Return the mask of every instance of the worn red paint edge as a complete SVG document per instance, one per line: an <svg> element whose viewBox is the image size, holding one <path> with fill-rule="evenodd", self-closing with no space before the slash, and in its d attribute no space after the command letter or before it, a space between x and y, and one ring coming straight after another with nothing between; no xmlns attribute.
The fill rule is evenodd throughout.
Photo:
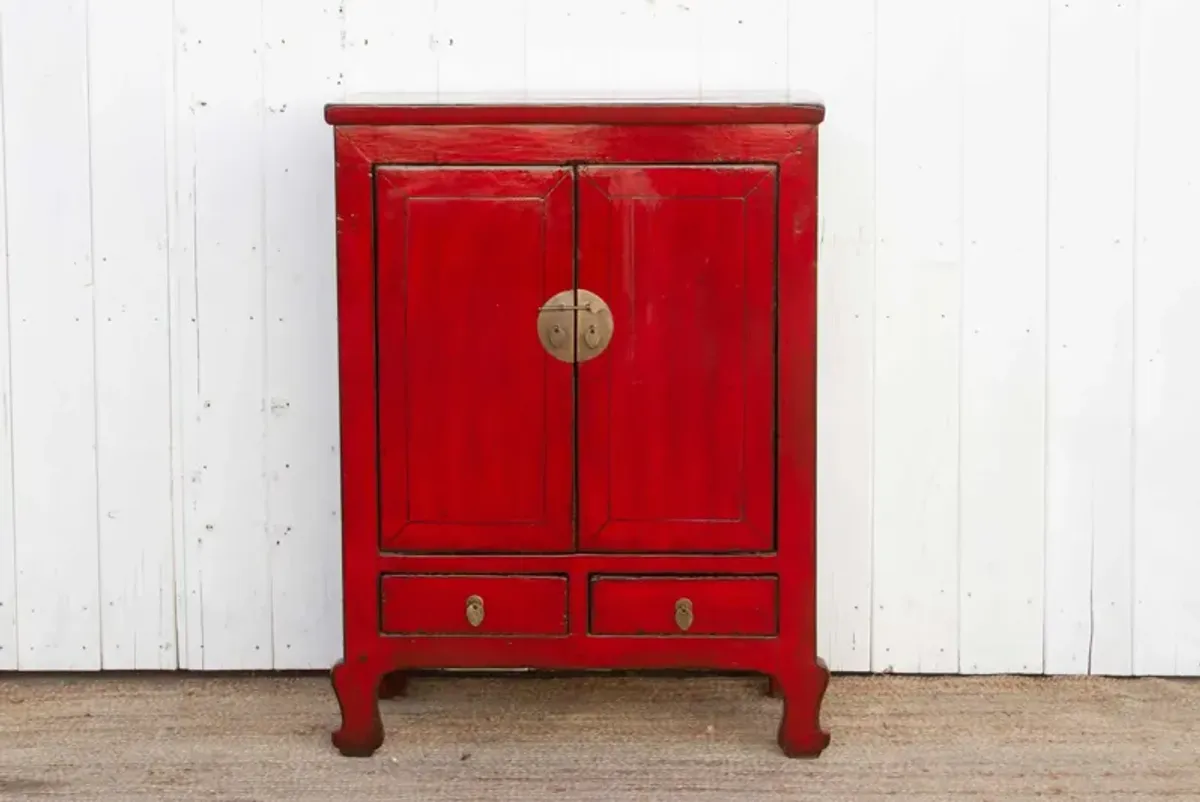
<svg viewBox="0 0 1200 802"><path fill-rule="evenodd" d="M387 126L349 125L335 126L336 135L374 165L560 165L572 163L607 164L615 163L680 164L778 163L783 157L802 148L814 126L793 124L753 124L641 125L637 126L566 124L544 125L493 125L403 125Z"/></svg>
<svg viewBox="0 0 1200 802"><path fill-rule="evenodd" d="M344 638L347 656L377 637L379 581L373 565L379 529L377 447L374 248L373 244L372 163L344 137L335 137L336 173L338 331L339 343L339 407L343 546Z"/></svg>
<svg viewBox="0 0 1200 802"><path fill-rule="evenodd" d="M325 121L334 125L447 125L476 124L604 124L627 125L766 124L818 124L825 119L825 106L814 104L686 104L654 103L635 104L487 105L398 105L331 103L325 106Z"/></svg>

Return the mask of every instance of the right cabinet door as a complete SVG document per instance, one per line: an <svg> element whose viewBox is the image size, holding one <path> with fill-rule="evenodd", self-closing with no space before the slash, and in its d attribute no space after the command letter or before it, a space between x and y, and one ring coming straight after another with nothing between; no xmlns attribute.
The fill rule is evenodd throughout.
<svg viewBox="0 0 1200 802"><path fill-rule="evenodd" d="M612 311L613 339L601 356L578 364L578 452L579 548L586 551L725 553L767 551L774 549L776 170L773 166L621 166L581 168L578 186L578 287L600 295Z"/></svg>

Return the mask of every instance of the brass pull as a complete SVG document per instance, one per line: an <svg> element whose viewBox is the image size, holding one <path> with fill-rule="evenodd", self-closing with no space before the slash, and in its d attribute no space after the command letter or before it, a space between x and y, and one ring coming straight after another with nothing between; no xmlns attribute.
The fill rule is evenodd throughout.
<svg viewBox="0 0 1200 802"><path fill-rule="evenodd" d="M687 598L679 598L675 605L675 621L680 630L685 631L689 630L692 625L694 620L693 607L691 600Z"/></svg>
<svg viewBox="0 0 1200 802"><path fill-rule="evenodd" d="M568 363L583 362L600 355L611 341L614 329L612 314L607 304L597 295L585 289L565 290L554 295L538 308L537 327L540 342L545 350L555 358Z"/></svg>
<svg viewBox="0 0 1200 802"><path fill-rule="evenodd" d="M466 601L466 617L468 622L472 627L476 627L480 626L484 619L485 612L483 599L477 595L470 595Z"/></svg>

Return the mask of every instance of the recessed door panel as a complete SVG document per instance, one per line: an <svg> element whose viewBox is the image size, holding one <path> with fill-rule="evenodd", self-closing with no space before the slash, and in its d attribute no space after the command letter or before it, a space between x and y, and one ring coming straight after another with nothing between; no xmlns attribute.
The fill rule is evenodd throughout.
<svg viewBox="0 0 1200 802"><path fill-rule="evenodd" d="M644 552L719 552L772 550L774 543L774 383L775 169L768 166L673 167L584 167L579 174L579 287L603 296L612 313L613 333L602 355L578 365L579 544L582 550Z"/></svg>
<svg viewBox="0 0 1200 802"><path fill-rule="evenodd" d="M448 552L570 551L574 543L572 499L574 403L572 365L553 358L539 342L538 311L548 297L573 287L573 218L571 170L558 168L395 168L377 170L378 258L379 404L382 543L386 550Z"/></svg>

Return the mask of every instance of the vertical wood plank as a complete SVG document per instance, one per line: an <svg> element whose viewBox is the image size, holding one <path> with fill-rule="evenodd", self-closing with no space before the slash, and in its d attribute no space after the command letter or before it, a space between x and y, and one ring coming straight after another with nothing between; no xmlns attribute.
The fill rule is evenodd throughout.
<svg viewBox="0 0 1200 802"><path fill-rule="evenodd" d="M522 98L526 89L526 0L491 0L485 4L473 0L438 0L430 44L437 59L437 90L452 101L455 95L501 96L508 100Z"/></svg>
<svg viewBox="0 0 1200 802"><path fill-rule="evenodd" d="M1048 0L1010 0L1003 3L973 4L964 24L963 199L964 236L960 432L960 669L965 673L1038 673L1042 668L1044 607L1045 377Z"/></svg>
<svg viewBox="0 0 1200 802"><path fill-rule="evenodd" d="M611 99L615 95L598 66L606 58L623 58L623 54L612 49L612 44L596 34L614 24L609 17L619 14L608 7L582 0L527 0L525 38L525 92L530 99L575 99L583 101Z"/></svg>
<svg viewBox="0 0 1200 802"><path fill-rule="evenodd" d="M579 0L527 0L526 57L526 80L530 98L597 100L698 97L700 92L700 17L696 4L672 3L647 3L642 0L615 0L603 3Z"/></svg>
<svg viewBox="0 0 1200 802"><path fill-rule="evenodd" d="M693 6L694 12L699 15L700 97L706 101L733 100L779 100L785 98L789 83L789 0L770 0L749 4L736 0L711 0Z"/></svg>
<svg viewBox="0 0 1200 802"><path fill-rule="evenodd" d="M188 567L189 535L195 512L196 499L191 487L199 477L188 470L187 435L194 435L196 386L198 381L198 317L196 305L197 280L195 254L196 189L195 116L192 111L188 51L187 9L176 3L173 15L171 45L175 62L173 99L165 118L165 139L168 152L166 183L168 202L168 252L171 449L172 489L172 537L174 556L176 651L179 668L193 670L203 667L200 584Z"/></svg>
<svg viewBox="0 0 1200 802"><path fill-rule="evenodd" d="M1200 585L1195 574L1200 561L1200 499L1196 486L1200 470L1200 319L1200 248L1195 235L1200 205L1200 94L1179 88L1200 73L1200 50L1195 47L1195 31L1200 29L1200 6L1187 0L1142 0L1140 9L1139 106L1134 308L1135 410L1134 503L1134 673L1200 675Z"/></svg>
<svg viewBox="0 0 1200 802"><path fill-rule="evenodd" d="M12 671L18 668L18 646L16 580L16 544L14 522L14 486L10 328L11 322L9 270L8 265L5 148L4 92L0 92L0 286L3 290L3 297L0 303L0 670ZM3 66L4 19L0 16L0 88L3 87Z"/></svg>
<svg viewBox="0 0 1200 802"><path fill-rule="evenodd" d="M338 4L342 11L345 34L343 41L343 89L348 92L412 92L426 93L431 103L436 95L438 80L438 67L434 30L436 0L409 0L385 3L378 0L344 0Z"/></svg>
<svg viewBox="0 0 1200 802"><path fill-rule="evenodd" d="M94 303L89 180L87 37L87 3L83 0L64 0L54 3L16 3L6 8L2 41L8 253L14 480L19 653L17 666L26 670L84 670L100 668L99 556L97 539L96 388L94 374Z"/></svg>
<svg viewBox="0 0 1200 802"><path fill-rule="evenodd" d="M677 97L696 98L701 92L700 19L696 4L674 3L647 3L642 0L615 0L606 11L609 22L607 29L615 38L612 43L618 46L618 58L599 61L593 65L598 74L607 74L607 80L614 90L632 98Z"/></svg>
<svg viewBox="0 0 1200 802"><path fill-rule="evenodd" d="M180 0L175 7L182 34L178 42L180 113L187 116L182 147L192 144L194 160L192 326L187 381L181 392L185 500L184 555L187 588L188 664L195 669L269 668L272 664L272 588L268 545L265 435L266 401L263 240L264 188L261 4L231 0Z"/></svg>
<svg viewBox="0 0 1200 802"><path fill-rule="evenodd" d="M1137 3L1120 0L1090 3L1055 0L1051 6L1048 206L1047 393L1045 673L1053 674L1129 674L1132 668L1132 465L1133 333L1132 306L1137 70ZM1102 126L1097 126L1096 109L1109 109Z"/></svg>
<svg viewBox="0 0 1200 802"><path fill-rule="evenodd" d="M172 23L170 8L155 0L123 0L92 5L89 30L90 117L96 312L96 383L98 438L99 543L103 668L108 669L163 669L176 667L174 576L171 492L168 281L165 113L171 101Z"/></svg>
<svg viewBox="0 0 1200 802"><path fill-rule="evenodd" d="M265 202L267 377L267 472L274 652L274 669L328 668L341 656L340 496L339 491L335 228L332 131L321 116L324 103L339 96L343 23L336 0L264 0Z"/></svg>
<svg viewBox="0 0 1200 802"><path fill-rule="evenodd" d="M597 31L605 16L604 9L585 0L527 0L524 39L525 93L529 99L558 99L601 100L611 97L612 92L596 74L595 63L603 43L597 38L583 35L586 30Z"/></svg>
<svg viewBox="0 0 1200 802"><path fill-rule="evenodd" d="M872 668L881 672L954 672L958 665L958 558L959 338L961 302L962 221L961 213L962 135L961 3L956 0L923 0L913 3L880 3L877 10L876 251L873 592Z"/></svg>
<svg viewBox="0 0 1200 802"><path fill-rule="evenodd" d="M820 133L820 204L818 282L818 624L819 652L834 671L869 671L871 666L872 490L874 409L876 19L874 0L844 0L836 4L817 0L795 0L790 7L789 84L793 90L818 92L830 110Z"/></svg>

